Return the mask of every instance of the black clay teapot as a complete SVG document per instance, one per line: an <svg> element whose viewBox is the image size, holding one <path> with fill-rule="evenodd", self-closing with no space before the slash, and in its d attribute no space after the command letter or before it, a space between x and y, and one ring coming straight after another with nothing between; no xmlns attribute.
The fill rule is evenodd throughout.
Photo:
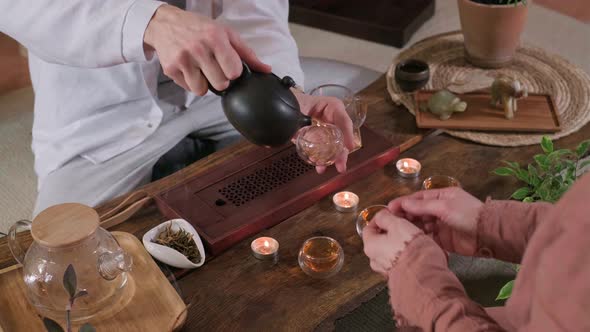
<svg viewBox="0 0 590 332"><path fill-rule="evenodd" d="M214 93L222 97L222 106L225 114L229 121L246 139L257 145L269 147L275 147L288 143L300 128L311 125L311 118L302 114L297 100L290 88L296 86L294 81L289 75L281 79L274 74L252 72L247 65L243 63L243 71L240 77L230 82L229 88L219 92L209 85L209 89Z"/></svg>

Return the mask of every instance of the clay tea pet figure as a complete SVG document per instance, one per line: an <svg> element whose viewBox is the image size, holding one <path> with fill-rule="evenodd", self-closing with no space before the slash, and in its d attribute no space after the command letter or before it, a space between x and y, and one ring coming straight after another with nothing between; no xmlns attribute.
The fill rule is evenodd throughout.
<svg viewBox="0 0 590 332"><path fill-rule="evenodd" d="M467 107L467 103L462 101L455 95L447 90L442 90L437 92L429 98L428 103L428 110L433 114L438 116L442 120L446 120L450 118L453 113L458 112L464 112Z"/></svg>
<svg viewBox="0 0 590 332"><path fill-rule="evenodd" d="M501 106L504 110L506 119L513 119L514 115L517 110L517 99L528 97L527 89L517 80L506 76L502 76L495 79L491 87L491 93L492 97L491 101L491 105L495 107Z"/></svg>

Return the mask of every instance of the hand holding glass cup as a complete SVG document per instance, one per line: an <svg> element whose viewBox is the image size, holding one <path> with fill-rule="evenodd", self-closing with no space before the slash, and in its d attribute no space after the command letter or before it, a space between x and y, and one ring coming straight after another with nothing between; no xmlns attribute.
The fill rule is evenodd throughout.
<svg viewBox="0 0 590 332"><path fill-rule="evenodd" d="M377 213L383 209L387 209L387 206L383 205L372 205L362 210L359 214L356 219L356 229L358 234L362 239L362 234L363 230L370 222L374 218Z"/></svg>
<svg viewBox="0 0 590 332"><path fill-rule="evenodd" d="M295 139L296 149L300 158L310 164L316 166L331 166L344 148L344 143L342 131L337 126L326 123L315 122L311 125L300 129Z"/></svg>
<svg viewBox="0 0 590 332"><path fill-rule="evenodd" d="M297 148L298 156L311 165L323 167L333 165L341 154L345 147L342 130L332 124L320 122L314 119L312 125L301 129L293 140ZM360 103L360 98L356 96L350 89L344 86L333 84L329 84L320 86L312 90L310 95L318 97L331 97L339 99L344 105L345 110L352 121L355 147L350 152L357 150L362 146L362 142L360 132L360 128L363 124L366 118L366 107Z"/></svg>
<svg viewBox="0 0 590 332"><path fill-rule="evenodd" d="M362 140L360 130L366 119L367 109L361 101L360 97L355 95L352 90L345 86L334 84L325 84L327 85L322 85L315 88L310 92L310 95L315 96L334 97L339 99L343 102L346 111L353 123L353 129L355 141L355 147L349 152L351 153L361 148L362 146Z"/></svg>

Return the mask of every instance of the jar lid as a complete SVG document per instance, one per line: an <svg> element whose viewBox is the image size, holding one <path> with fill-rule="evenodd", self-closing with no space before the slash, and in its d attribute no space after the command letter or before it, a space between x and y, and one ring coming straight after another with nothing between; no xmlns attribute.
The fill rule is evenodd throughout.
<svg viewBox="0 0 590 332"><path fill-rule="evenodd" d="M84 240L93 234L99 226L99 217L97 213L93 208L77 203L66 203L47 208L35 217L32 223L31 232L33 239L41 245L54 248L70 246L78 243Z"/></svg>

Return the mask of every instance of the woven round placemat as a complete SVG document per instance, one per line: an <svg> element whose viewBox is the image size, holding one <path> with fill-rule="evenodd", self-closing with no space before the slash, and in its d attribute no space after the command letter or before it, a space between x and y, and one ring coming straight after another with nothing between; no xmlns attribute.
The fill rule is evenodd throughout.
<svg viewBox="0 0 590 332"><path fill-rule="evenodd" d="M447 88L457 93L489 88L495 77L501 74L518 78L528 89L530 93L551 94L554 98L562 130L549 136L555 139L566 136L576 131L590 121L590 76L582 70L559 56L550 54L539 48L524 44L518 50L513 62L510 66L496 70L486 70L475 67L466 62L464 55L463 36L459 31L434 36L419 42L395 57L387 73L387 89L393 101L404 105L414 115L412 98L410 94L403 93L398 87L394 79L395 66L399 61L410 58L415 58L428 62L431 72L431 78L425 89L438 89ZM541 141L542 134L485 132L446 130L449 135L488 145L505 146L517 146L537 144Z"/></svg>

